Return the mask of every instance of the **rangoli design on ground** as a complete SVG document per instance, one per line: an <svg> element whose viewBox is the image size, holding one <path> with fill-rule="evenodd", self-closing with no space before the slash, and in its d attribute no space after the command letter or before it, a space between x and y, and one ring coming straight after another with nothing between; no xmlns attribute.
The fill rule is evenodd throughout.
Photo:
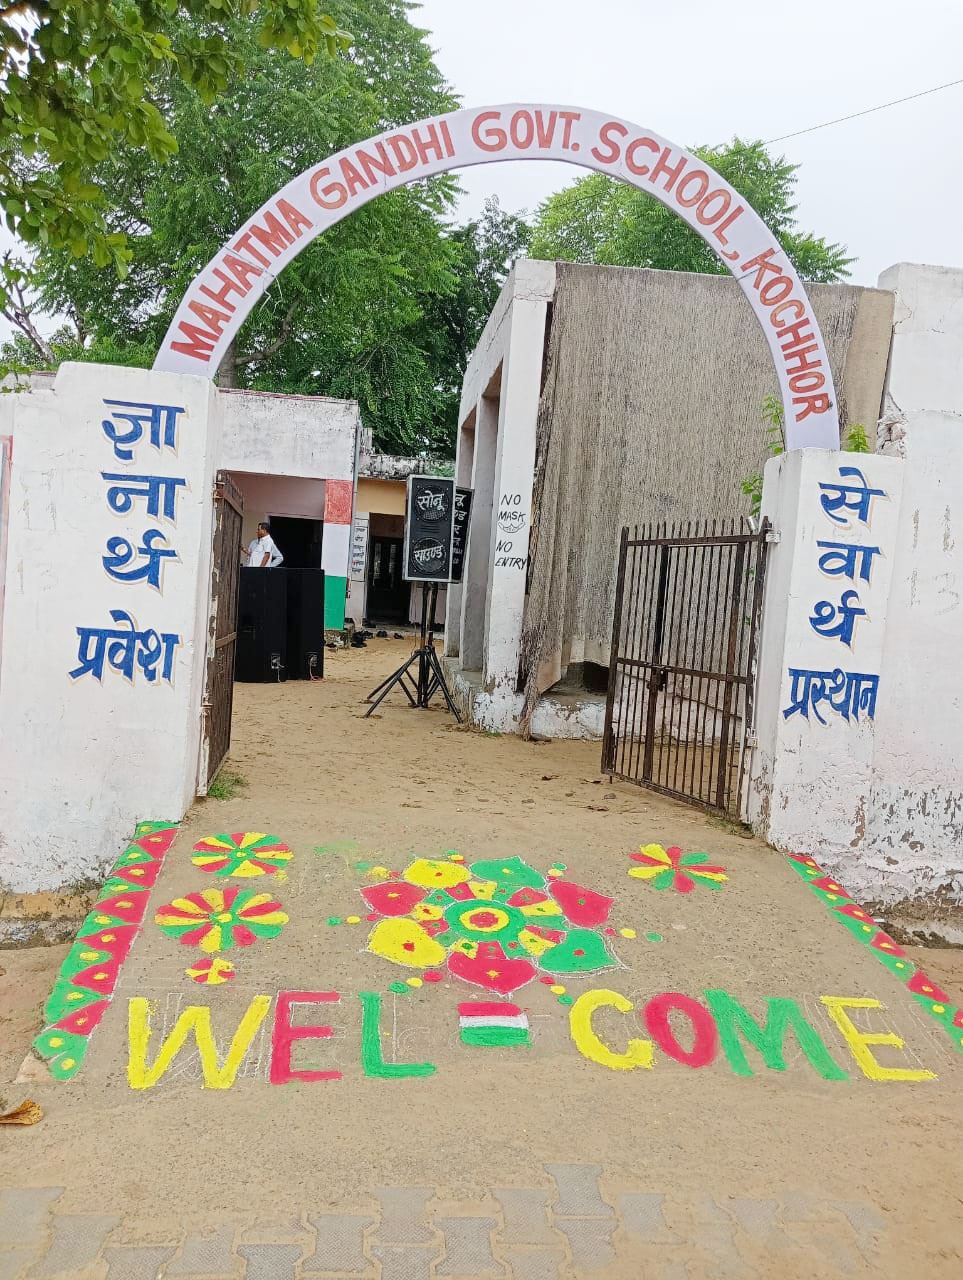
<svg viewBox="0 0 963 1280"><path fill-rule="evenodd" d="M203 890L174 900L159 909L154 920L164 934L190 946L197 945L204 953L211 954L251 945L260 938L275 938L289 919L279 904L268 894L258 894L236 888Z"/></svg>
<svg viewBox="0 0 963 1280"><path fill-rule="evenodd" d="M426 970L424 977L431 981L439 968L446 967L449 975L506 996L531 982L538 974L588 974L613 967L617 963L599 930L607 921L614 900L563 878L565 868L557 863L545 876L517 856L479 860L466 867L463 855L452 853L445 859L416 858L398 875L361 889L372 925L366 949L401 966Z"/></svg>
<svg viewBox="0 0 963 1280"><path fill-rule="evenodd" d="M671 888L680 893L691 893L699 883L715 890L721 889L728 876L722 866L709 864L709 855L703 852L683 853L679 847L671 846L667 849L657 844L648 844L629 856L639 865L628 869L629 876L650 882L653 887L660 890Z"/></svg>
<svg viewBox="0 0 963 1280"><path fill-rule="evenodd" d="M460 1033L462 1043L473 1046L530 1046L530 1031L528 1017L518 1005L508 1002L491 1002L469 1001L458 1005Z"/></svg>
<svg viewBox="0 0 963 1280"><path fill-rule="evenodd" d="M240 832L231 834L221 834L206 837L194 845L193 864L202 870L223 877L247 878L273 874L284 880L286 866L293 856L291 850L275 836L258 832Z"/></svg>
<svg viewBox="0 0 963 1280"><path fill-rule="evenodd" d="M906 953L851 896L847 891L812 858L802 854L787 854L787 860L794 871L808 884L814 895L822 901L840 923L844 925L862 944L871 950L879 961L904 984L916 1002L945 1029L957 1051L963 1052L963 1007L954 1006L949 996L919 968Z"/></svg>
<svg viewBox="0 0 963 1280"><path fill-rule="evenodd" d="M174 822L140 822L129 845L116 863L61 966L58 977L44 1008L44 1029L33 1042L34 1050L47 1061L50 1074L56 1079L71 1079L78 1071L88 1050L90 1036L102 1019L113 996L119 972L144 921L149 895L179 827Z"/></svg>

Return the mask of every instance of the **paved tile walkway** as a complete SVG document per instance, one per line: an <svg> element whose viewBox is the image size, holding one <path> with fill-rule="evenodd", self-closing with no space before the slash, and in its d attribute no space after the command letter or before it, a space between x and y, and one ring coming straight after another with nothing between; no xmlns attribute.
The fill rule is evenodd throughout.
<svg viewBox="0 0 963 1280"><path fill-rule="evenodd" d="M271 1221L240 1216L202 1232L182 1228L164 1241L136 1242L119 1216L60 1213L61 1188L29 1188L0 1192L0 1280L47 1280L72 1276L80 1280L322 1280L574 1280L579 1277L633 1276L640 1280L690 1280L690 1276L736 1280L796 1273L819 1277L871 1275L885 1246L885 1223L874 1207L861 1202L817 1201L801 1193L769 1199L701 1197L687 1204L657 1192L625 1192L606 1202L600 1190L600 1165L547 1165L545 1188L496 1188L474 1200L436 1210L437 1199L430 1187L374 1189L369 1213L325 1211Z"/></svg>

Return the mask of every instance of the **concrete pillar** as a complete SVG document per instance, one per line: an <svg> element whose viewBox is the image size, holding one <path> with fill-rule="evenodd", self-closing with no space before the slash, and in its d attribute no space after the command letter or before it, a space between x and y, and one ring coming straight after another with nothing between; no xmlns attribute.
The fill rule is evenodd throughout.
<svg viewBox="0 0 963 1280"><path fill-rule="evenodd" d="M536 446L536 430L548 304L545 300L516 297L512 304L510 337L502 368L493 488L494 500L489 538L490 582L486 600L483 687L488 706L478 716L487 727L503 731L515 728L519 712L518 675L523 627Z"/></svg>
<svg viewBox="0 0 963 1280"><path fill-rule="evenodd" d="M497 442L499 403L497 397L483 395L479 400L475 416L474 443L470 483L474 493L461 617L460 654L462 668L469 671L482 670L485 641L485 627L490 583L492 515L495 501L495 465Z"/></svg>
<svg viewBox="0 0 963 1280"><path fill-rule="evenodd" d="M772 522L774 534L767 567L756 696L756 744L750 766L749 818L757 832L777 848L811 853L847 882L846 875L871 802L876 728L894 700L896 680L883 670L884 645L899 526L903 467L895 458L805 449L770 460L764 475L763 514Z"/></svg>

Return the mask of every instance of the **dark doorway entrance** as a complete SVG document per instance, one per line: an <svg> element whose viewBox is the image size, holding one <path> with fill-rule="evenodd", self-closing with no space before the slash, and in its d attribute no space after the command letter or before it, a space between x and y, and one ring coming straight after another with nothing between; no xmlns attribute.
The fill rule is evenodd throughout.
<svg viewBox="0 0 963 1280"><path fill-rule="evenodd" d="M369 575L366 600L366 621L407 622L410 600L410 584L402 578L402 556L403 538L372 534L369 555Z"/></svg>
<svg viewBox="0 0 963 1280"><path fill-rule="evenodd" d="M320 569L322 564L323 523L319 520L271 515L270 519L272 537L283 557L283 566L288 569Z"/></svg>

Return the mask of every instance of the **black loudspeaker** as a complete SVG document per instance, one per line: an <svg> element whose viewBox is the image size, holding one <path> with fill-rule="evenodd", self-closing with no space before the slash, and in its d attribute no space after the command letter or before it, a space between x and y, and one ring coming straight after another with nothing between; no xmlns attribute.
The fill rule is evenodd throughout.
<svg viewBox="0 0 963 1280"><path fill-rule="evenodd" d="M322 678L324 659L324 570L299 568L273 571L283 573L287 580L287 676L291 679Z"/></svg>
<svg viewBox="0 0 963 1280"><path fill-rule="evenodd" d="M286 679L287 653L287 583L285 571L277 569L241 567L239 585L235 679L241 682L262 682Z"/></svg>

